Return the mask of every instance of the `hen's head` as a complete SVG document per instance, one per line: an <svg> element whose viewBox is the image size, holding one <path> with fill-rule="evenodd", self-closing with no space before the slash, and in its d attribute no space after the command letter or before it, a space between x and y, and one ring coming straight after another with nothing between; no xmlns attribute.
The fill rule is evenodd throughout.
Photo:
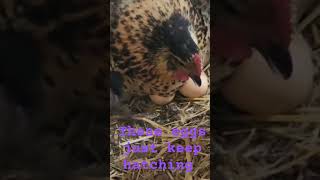
<svg viewBox="0 0 320 180"><path fill-rule="evenodd" d="M250 56L251 54L251 48L256 48L266 59L269 65L272 69L281 73L285 79L291 76L292 70L292 66L291 57L288 50L292 31L290 16L291 16L290 4L290 0L244 0L240 1L236 0L217 0L215 4L215 15L213 29L213 43L212 43L214 55L222 58L236 61L240 61Z"/></svg>
<svg viewBox="0 0 320 180"><path fill-rule="evenodd" d="M166 70L173 71L173 75L176 80L186 81L190 77L197 85L201 86L201 81L200 77L202 69L201 56L200 58L199 48L195 37L191 25L188 20L179 14L173 14L169 19L165 21L154 31L155 35L152 37L157 37L158 43L160 42L161 46L160 47L166 50L160 50L156 53L160 52L159 56L165 57L166 65Z"/></svg>

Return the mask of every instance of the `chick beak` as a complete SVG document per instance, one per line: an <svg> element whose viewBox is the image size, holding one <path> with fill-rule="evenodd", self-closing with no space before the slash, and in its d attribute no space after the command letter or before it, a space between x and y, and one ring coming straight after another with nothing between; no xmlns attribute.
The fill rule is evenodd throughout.
<svg viewBox="0 0 320 180"><path fill-rule="evenodd" d="M292 58L288 49L289 48L284 48L277 46L272 46L268 48L261 48L257 50L263 55L263 56L266 60L270 68L275 72L280 72L280 73L285 80L287 80L292 75L293 67L292 62Z"/></svg>
<svg viewBox="0 0 320 180"><path fill-rule="evenodd" d="M194 54L192 57L193 59L193 63L191 63L189 67L190 73L189 77L200 87L202 83L200 76L201 76L202 68L201 59L199 55L198 54Z"/></svg>

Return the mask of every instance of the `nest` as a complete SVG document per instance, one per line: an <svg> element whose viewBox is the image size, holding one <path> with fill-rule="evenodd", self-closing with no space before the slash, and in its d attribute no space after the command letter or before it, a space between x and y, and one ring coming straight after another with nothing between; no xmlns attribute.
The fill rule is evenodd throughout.
<svg viewBox="0 0 320 180"><path fill-rule="evenodd" d="M311 46L313 51L313 55L314 67L317 72L314 77L314 85L313 96L310 102L297 109L291 113L285 113L267 117L253 117L249 115L243 115L235 114L232 110L228 109L226 111L230 116L227 118L216 116L215 133L214 137L215 156L214 154L215 164L214 179L238 180L287 179L320 179L320 166L319 162L320 148L320 141L319 137L320 127L320 123L319 71L320 55L319 57L320 33L319 29L320 21L320 5L317 1L310 9L305 9L304 13L298 15L299 20L296 27L298 31L302 33ZM223 107L217 103L214 109Z"/></svg>
<svg viewBox="0 0 320 180"><path fill-rule="evenodd" d="M153 105L149 99L141 97L132 99L128 104L129 108L135 114L124 117L120 117L115 115L111 117L110 130L110 137L111 143L110 148L111 166L110 179L151 179L155 177L155 179L169 179L173 180L186 179L210 179L210 96L208 91L208 94L200 98L188 99L177 93L176 98L170 104L163 106L159 106ZM192 171L187 173L186 169L178 170L170 170L169 168L158 170L143 169L139 170L124 170L123 161L136 162L146 161L147 162L157 161L160 159L166 162L192 162ZM159 128L162 132L162 136L156 136L124 137L120 136L119 126L129 126L136 128L150 128L154 129ZM172 135L171 130L175 128L181 129L186 128L204 128L206 132L206 136L193 139L187 138L180 138ZM124 145L129 142L132 145L149 145L154 144L158 153L132 153L127 156L124 155L125 149ZM197 156L192 152L168 152L168 141L173 145L180 145L184 146L191 145L201 145L201 151ZM206 73L210 78L209 64L206 68Z"/></svg>

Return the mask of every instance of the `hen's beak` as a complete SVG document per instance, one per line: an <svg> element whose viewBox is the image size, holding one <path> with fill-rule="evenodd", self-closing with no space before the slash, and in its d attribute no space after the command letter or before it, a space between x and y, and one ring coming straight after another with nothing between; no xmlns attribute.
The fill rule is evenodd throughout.
<svg viewBox="0 0 320 180"><path fill-rule="evenodd" d="M202 83L200 76L192 74L191 73L190 77L195 83L196 84L200 87Z"/></svg>
<svg viewBox="0 0 320 180"><path fill-rule="evenodd" d="M289 48L283 48L279 46L272 46L268 48L263 48L257 49L264 57L266 60L270 68L275 72L280 72L280 73L285 80L289 78L292 74L293 68L292 62L292 58L288 49Z"/></svg>

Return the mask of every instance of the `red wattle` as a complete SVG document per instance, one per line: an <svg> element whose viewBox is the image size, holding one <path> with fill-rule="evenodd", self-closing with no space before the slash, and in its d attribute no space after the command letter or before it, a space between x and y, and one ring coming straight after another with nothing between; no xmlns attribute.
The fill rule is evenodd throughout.
<svg viewBox="0 0 320 180"><path fill-rule="evenodd" d="M181 81L185 81L189 79L189 77L184 71L180 70L178 70L177 72L176 70L175 77L176 79Z"/></svg>
<svg viewBox="0 0 320 180"><path fill-rule="evenodd" d="M201 58L199 54L194 54L193 57L196 68L196 75L200 76L202 71L202 65Z"/></svg>

